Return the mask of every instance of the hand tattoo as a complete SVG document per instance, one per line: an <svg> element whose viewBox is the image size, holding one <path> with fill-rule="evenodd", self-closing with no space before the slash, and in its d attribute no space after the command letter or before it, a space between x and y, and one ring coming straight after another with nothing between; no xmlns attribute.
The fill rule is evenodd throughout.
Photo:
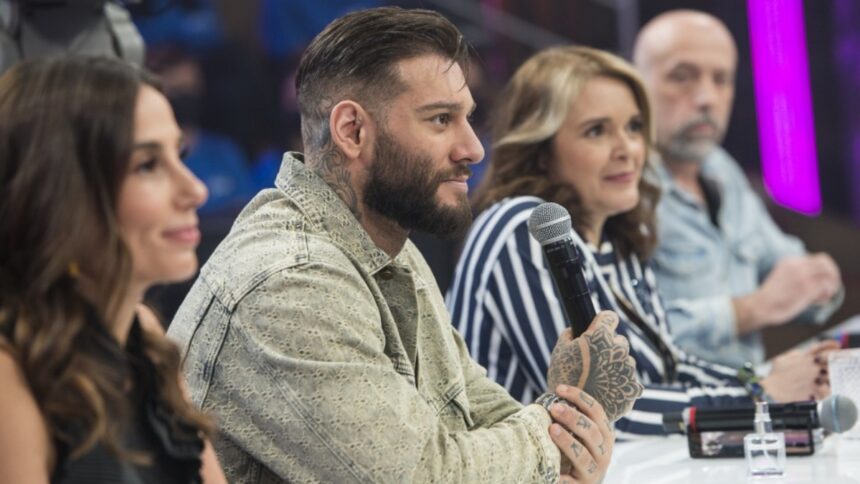
<svg viewBox="0 0 860 484"><path fill-rule="evenodd" d="M559 340L552 354L550 367L548 371L548 386L551 391L559 384L566 384L580 388L596 399L611 420L616 420L630 409L635 399L641 395L643 388L637 377L635 366L630 363L627 346L614 343L614 333L610 330L613 321L611 316L604 316L597 329L585 333L580 337L570 341Z"/></svg>
<svg viewBox="0 0 860 484"><path fill-rule="evenodd" d="M576 458L578 458L581 454L583 449L582 445L575 441L571 444L571 449L572 449L574 453Z"/></svg>
<svg viewBox="0 0 860 484"><path fill-rule="evenodd" d="M593 474L597 469L597 463L593 460L592 459L588 465L587 470L587 471L589 474Z"/></svg>
<svg viewBox="0 0 860 484"><path fill-rule="evenodd" d="M583 392L583 393L580 394L580 400L584 403L589 407L593 407L595 403L594 399L593 399Z"/></svg>
<svg viewBox="0 0 860 484"><path fill-rule="evenodd" d="M589 429L591 427L591 423L583 416L581 414L578 418L578 420L576 425L585 429Z"/></svg>

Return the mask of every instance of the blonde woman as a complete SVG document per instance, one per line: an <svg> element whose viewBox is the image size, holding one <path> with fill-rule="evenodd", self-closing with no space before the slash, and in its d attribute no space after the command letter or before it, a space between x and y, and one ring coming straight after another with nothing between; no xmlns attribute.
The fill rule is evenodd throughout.
<svg viewBox="0 0 860 484"><path fill-rule="evenodd" d="M654 216L659 190L651 181L648 157L653 123L651 110L641 79L628 63L609 53L585 47L558 47L539 52L520 67L504 91L494 130L495 141L488 170L475 194L476 212L480 212L467 239L447 301L455 325L469 345L472 356L517 399L527 403L545 391L547 364L552 344L567 324L538 243L529 236L526 223L532 209L547 200L568 208L573 221L572 237L586 264L586 278L599 309L616 311L621 320L617 331L630 341L630 351L645 389L630 413L615 423L620 436L663 433L662 414L689 406L740 405L771 394L785 401L809 398L820 368L790 354L775 364L772 373L759 383L739 381L737 369L713 365L685 355L675 347L648 260L655 246ZM803 385L788 385L782 377L795 373ZM823 343L811 351L816 353L833 347L833 343ZM587 392L600 393L599 382L594 382Z"/></svg>

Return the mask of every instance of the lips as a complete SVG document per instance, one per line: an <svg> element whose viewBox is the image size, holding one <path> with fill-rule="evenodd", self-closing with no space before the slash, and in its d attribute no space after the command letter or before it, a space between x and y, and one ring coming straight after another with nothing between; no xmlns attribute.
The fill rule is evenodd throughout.
<svg viewBox="0 0 860 484"><path fill-rule="evenodd" d="M165 231L163 234L165 238L173 242L185 245L196 245L199 243L201 236L199 229L196 225L191 225Z"/></svg>
<svg viewBox="0 0 860 484"><path fill-rule="evenodd" d="M702 123L704 124L693 125L688 131L689 133L696 134L710 134L715 131L715 127L710 124Z"/></svg>
<svg viewBox="0 0 860 484"><path fill-rule="evenodd" d="M708 118L697 121L695 121L687 125L683 130L686 135L692 137L712 137L718 130L717 124Z"/></svg>
<svg viewBox="0 0 860 484"><path fill-rule="evenodd" d="M635 172L631 171L629 172L620 173L612 175L606 176L605 175L604 179L610 182L619 183L627 183L631 182L635 180Z"/></svg>

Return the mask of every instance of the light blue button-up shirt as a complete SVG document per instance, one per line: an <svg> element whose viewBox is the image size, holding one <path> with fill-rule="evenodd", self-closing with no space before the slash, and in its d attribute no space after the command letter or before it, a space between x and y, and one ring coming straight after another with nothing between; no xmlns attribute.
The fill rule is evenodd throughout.
<svg viewBox="0 0 860 484"><path fill-rule="evenodd" d="M731 299L754 292L764 280L778 260L785 256L802 254L806 251L799 240L782 232L773 221L760 198L751 188L748 181L734 159L719 147L702 163L701 176L715 185L720 197L717 228L711 221L707 207L677 185L663 163L656 163L663 191L658 208L658 235L660 243L654 258L658 284L665 301L670 326L678 345L688 352L710 361L737 367L748 361L758 365L765 359L760 332L738 335ZM832 304L810 309L799 316L798 321L821 323L837 308L842 298L840 294Z"/></svg>

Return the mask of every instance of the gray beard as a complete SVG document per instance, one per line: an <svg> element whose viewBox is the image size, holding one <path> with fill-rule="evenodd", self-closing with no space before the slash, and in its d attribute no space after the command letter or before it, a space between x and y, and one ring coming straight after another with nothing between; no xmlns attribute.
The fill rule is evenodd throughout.
<svg viewBox="0 0 860 484"><path fill-rule="evenodd" d="M690 163L700 163L717 148L718 143L711 141L698 141L694 142L676 137L671 140L668 144L660 147L660 151L664 159L671 162Z"/></svg>

